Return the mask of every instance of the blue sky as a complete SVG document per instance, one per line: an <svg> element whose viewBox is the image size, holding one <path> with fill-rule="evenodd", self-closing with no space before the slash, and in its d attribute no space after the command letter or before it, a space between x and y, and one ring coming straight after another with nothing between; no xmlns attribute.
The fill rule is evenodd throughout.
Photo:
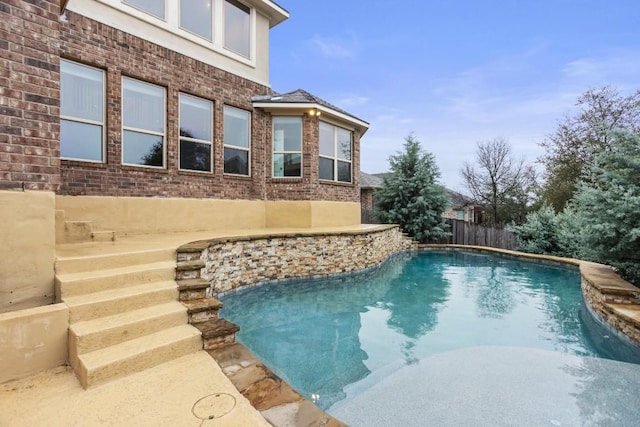
<svg viewBox="0 0 640 427"><path fill-rule="evenodd" d="M274 90L284 92L302 88L344 109L371 124L361 143L361 170L371 173L387 171L389 156L402 148L404 137L413 132L424 148L434 154L442 175L442 182L452 189L464 190L459 173L463 161L473 161L477 141L503 137L510 141L517 156L533 161L544 152L538 145L564 115L573 111L576 98L587 89L608 85L616 86L624 95L640 89L640 0L478 0L436 1L432 0L364 1L327 0L312 2L304 0L279 0L279 4L290 12L290 19L271 30L271 83Z"/></svg>

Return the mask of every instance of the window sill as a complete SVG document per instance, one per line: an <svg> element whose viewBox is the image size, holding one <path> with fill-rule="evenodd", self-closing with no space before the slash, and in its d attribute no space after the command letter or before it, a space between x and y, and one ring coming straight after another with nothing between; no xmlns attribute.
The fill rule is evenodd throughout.
<svg viewBox="0 0 640 427"><path fill-rule="evenodd" d="M188 170L178 169L177 171L178 175L198 176L199 177L211 177L211 178L215 176L213 172L214 171L206 171Z"/></svg>
<svg viewBox="0 0 640 427"><path fill-rule="evenodd" d="M223 173L223 178L226 179L230 179L248 181L252 181L252 177L249 175L243 175L235 174Z"/></svg>
<svg viewBox="0 0 640 427"><path fill-rule="evenodd" d="M70 159L60 158L61 165L72 166L78 166L94 168L99 169L107 169L107 163L88 160Z"/></svg>
<svg viewBox="0 0 640 427"><path fill-rule="evenodd" d="M319 181L321 185L332 185L344 187L353 187L356 185L352 182L346 182L336 181L324 180L320 179Z"/></svg>

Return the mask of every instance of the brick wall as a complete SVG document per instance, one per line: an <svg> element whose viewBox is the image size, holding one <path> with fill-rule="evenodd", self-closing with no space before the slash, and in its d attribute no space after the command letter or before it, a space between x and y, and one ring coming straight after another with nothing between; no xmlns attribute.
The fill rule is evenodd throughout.
<svg viewBox="0 0 640 427"><path fill-rule="evenodd" d="M359 135L354 135L353 165L354 183L348 184L318 183L318 120L305 117L304 130L303 178L296 180L277 180L271 178L271 114L252 108L251 96L270 94L270 88L258 84L69 11L67 22L60 23L61 39L61 57L106 70L107 88L107 148L105 164L66 160L61 161L62 184L60 194L72 195L151 196L208 198L279 200L320 200L359 201L358 179L359 161ZM121 165L122 134L121 127L121 85L122 75L165 87L167 95L166 168L161 169ZM179 92L191 94L214 102L213 173L178 171L179 103ZM251 160L250 177L237 177L223 174L223 105L229 105L252 112Z"/></svg>
<svg viewBox="0 0 640 427"><path fill-rule="evenodd" d="M34 1L10 0L0 2L0 189L23 186L28 189L56 191L60 182L59 143L59 58L58 53L59 39L59 0L42 0Z"/></svg>

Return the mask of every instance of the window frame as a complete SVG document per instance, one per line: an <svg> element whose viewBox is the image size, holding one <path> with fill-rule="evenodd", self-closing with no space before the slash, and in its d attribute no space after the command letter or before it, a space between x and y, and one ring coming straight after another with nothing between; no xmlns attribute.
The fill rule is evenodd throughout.
<svg viewBox="0 0 640 427"><path fill-rule="evenodd" d="M304 173L303 149L304 139L304 133L303 122L302 117L298 116L273 116L272 123L272 178L277 179L299 179L303 177ZM276 150L275 143L275 123L278 118L295 118L299 119L300 123L300 150L298 151ZM300 174L297 176L275 176L275 156L278 154L284 155L289 154L300 154Z"/></svg>
<svg viewBox="0 0 640 427"><path fill-rule="evenodd" d="M225 50L250 61L253 58L252 51L254 43L253 37L254 27L253 18L255 9L239 0L222 0L223 11L221 20L222 24L222 46ZM247 54L245 54L227 46L226 34L227 22L226 16L227 12L227 8L230 4L239 9L245 8L248 9L248 45L249 43Z"/></svg>
<svg viewBox="0 0 640 427"><path fill-rule="evenodd" d="M321 155L319 149L318 172L320 181L328 183L332 183L353 184L353 138L353 131L349 129L324 121L320 121L318 126L326 125L331 127L333 131L333 150L334 156ZM338 152L338 132L341 130L348 132L350 136L350 160L340 159ZM320 158L328 159L333 161L333 179L320 178ZM350 167L350 177L349 181L343 181L338 178L339 173L338 162L349 163ZM320 136L318 139L318 147L320 147ZM318 135L320 135L319 131Z"/></svg>
<svg viewBox="0 0 640 427"><path fill-rule="evenodd" d="M182 16L181 7L183 2L189 3L193 0L179 0L177 9L178 13L177 25L180 30L184 31L209 43L214 43L215 37L215 17L216 19L215 6L216 0L208 0L211 2L210 9L210 37L206 37L183 26L182 25Z"/></svg>
<svg viewBox="0 0 640 427"><path fill-rule="evenodd" d="M143 80L123 75L121 78L121 135L121 164L125 166L136 167L159 169L167 169L167 88L163 86L154 84ZM130 80L139 83L159 88L161 88L163 92L163 132L161 133L144 129L127 126L124 125L125 95L125 80ZM147 165L131 163L126 163L124 158L125 146L125 131L133 132L148 135L161 136L163 144L163 162L162 166Z"/></svg>
<svg viewBox="0 0 640 427"><path fill-rule="evenodd" d="M106 163L106 138L107 106L106 99L107 93L106 88L107 78L106 80L107 74L105 70L100 68L91 66L63 58L60 58L60 63L65 62L99 71L102 76L102 89L101 93L102 111L102 121L98 122L90 119L84 119L79 117L62 114L62 103L60 106L60 120L63 120L76 123L81 123L99 126L101 127L100 137L101 137L100 143L101 149L100 160L86 159L71 157L65 157L61 154L60 158L63 160L79 161L102 164ZM60 96L62 96L62 87L60 87ZM59 74L63 74L61 70ZM62 144L62 140L60 140L60 144Z"/></svg>
<svg viewBox="0 0 640 427"><path fill-rule="evenodd" d="M240 177L251 177L251 171L252 155L251 151L252 139L251 135L252 125L252 120L253 116L251 111L246 110L229 105L224 105L223 108L223 150L222 154L223 166L223 173L224 175ZM247 147L237 146L238 145L227 144L224 137L225 133L224 124L224 119L227 109L239 111L248 114L247 127ZM237 150L247 151L247 174L241 174L229 172L226 172L226 162L224 149L228 147Z"/></svg>
<svg viewBox="0 0 640 427"><path fill-rule="evenodd" d="M122 3L143 13L154 18L159 19L165 22L168 22L167 15L168 10L167 5L167 0L163 0L164 5L163 6L163 12L164 12L163 16L159 16L139 6L132 3L131 0L121 0Z"/></svg>
<svg viewBox="0 0 640 427"><path fill-rule="evenodd" d="M214 172L214 121L213 117L215 105L213 101L203 98L188 94L183 92L179 92L178 111L179 112L178 123L179 127L178 132L178 171L201 173L209 174ZM210 120L209 124L211 132L211 140L208 141L197 138L188 137L180 135L181 124L182 120L182 113L180 115L182 99L183 96L206 102L210 105L210 114L209 118ZM207 144L210 146L210 170L185 169L181 167L181 148L183 140L194 143Z"/></svg>

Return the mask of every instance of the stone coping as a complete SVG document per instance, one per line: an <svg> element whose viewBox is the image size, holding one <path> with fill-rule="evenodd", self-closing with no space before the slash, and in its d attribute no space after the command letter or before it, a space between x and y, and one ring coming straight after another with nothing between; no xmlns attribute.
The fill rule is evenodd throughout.
<svg viewBox="0 0 640 427"><path fill-rule="evenodd" d="M263 230L259 233L253 234L247 234L218 237L191 242L180 246L177 250L179 252L199 252L205 249L212 244L220 243L261 240L272 238L294 238L324 236L340 236L363 235L399 228L398 224L383 224L381 225L371 225L365 228L341 230L327 230L323 229L304 231L273 231Z"/></svg>

